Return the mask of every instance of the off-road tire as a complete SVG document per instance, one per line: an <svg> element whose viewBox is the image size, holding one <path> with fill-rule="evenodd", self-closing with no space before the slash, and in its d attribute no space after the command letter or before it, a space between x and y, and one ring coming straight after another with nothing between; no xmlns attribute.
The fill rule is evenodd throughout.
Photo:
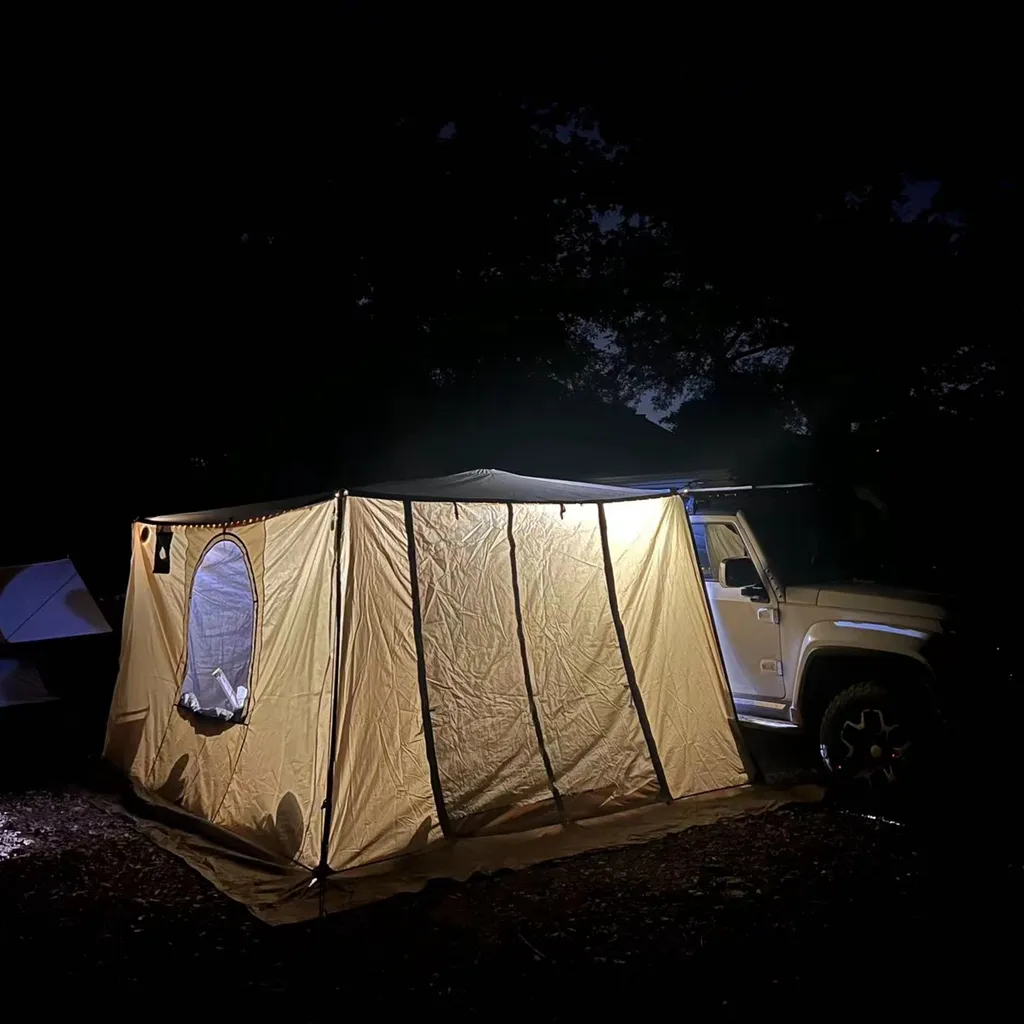
<svg viewBox="0 0 1024 1024"><path fill-rule="evenodd" d="M924 744L924 718L903 695L877 682L865 681L846 687L834 696L821 717L819 728L819 753L828 785L845 790L873 791L907 787L914 779Z"/></svg>

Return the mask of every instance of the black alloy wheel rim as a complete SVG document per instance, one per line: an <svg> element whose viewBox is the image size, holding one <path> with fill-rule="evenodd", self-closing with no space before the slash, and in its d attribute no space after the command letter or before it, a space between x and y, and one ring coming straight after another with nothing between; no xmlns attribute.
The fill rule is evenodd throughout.
<svg viewBox="0 0 1024 1024"><path fill-rule="evenodd" d="M882 788L894 784L904 772L911 743L909 729L891 709L888 715L879 707L869 707L849 715L844 719L832 744L821 743L821 755L831 773L868 786Z"/></svg>

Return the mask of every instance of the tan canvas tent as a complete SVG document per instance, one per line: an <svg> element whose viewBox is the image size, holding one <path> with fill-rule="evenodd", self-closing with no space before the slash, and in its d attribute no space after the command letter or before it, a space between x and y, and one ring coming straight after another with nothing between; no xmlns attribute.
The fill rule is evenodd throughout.
<svg viewBox="0 0 1024 1024"><path fill-rule="evenodd" d="M269 863L338 878L385 874L432 850L514 847L499 863L528 862L531 837L577 828L603 815L739 786L748 780L734 731L733 712L682 500L607 487L478 471L440 479L388 484L306 501L144 520L134 524L131 576L126 605L120 671L108 726L106 754L154 804L177 806ZM434 859L427 874L450 871Z"/></svg>

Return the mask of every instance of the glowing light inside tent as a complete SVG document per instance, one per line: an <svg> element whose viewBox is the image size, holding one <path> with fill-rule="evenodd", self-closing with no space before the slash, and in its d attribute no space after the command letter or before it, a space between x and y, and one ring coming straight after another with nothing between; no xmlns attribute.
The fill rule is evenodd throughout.
<svg viewBox="0 0 1024 1024"><path fill-rule="evenodd" d="M613 545L630 543L652 528L663 514L663 501L656 498L615 502L604 503L609 540ZM545 504L536 506L547 517L573 530L581 524L596 527L598 519L597 505L593 503L577 504Z"/></svg>
<svg viewBox="0 0 1024 1024"><path fill-rule="evenodd" d="M652 498L651 499L611 503L605 504L605 512L609 541L613 548L619 546L627 546L653 531L664 513L666 499Z"/></svg>

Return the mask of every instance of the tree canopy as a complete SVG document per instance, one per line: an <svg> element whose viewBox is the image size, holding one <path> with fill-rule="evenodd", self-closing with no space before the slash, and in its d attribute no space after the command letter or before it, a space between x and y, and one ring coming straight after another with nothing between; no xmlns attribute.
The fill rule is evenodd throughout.
<svg viewBox="0 0 1024 1024"><path fill-rule="evenodd" d="M679 439L679 467L713 434L725 458L750 436L807 436L831 452L909 446L940 436L1003 437L1008 428L1020 310L1015 288L1021 204L1002 82L928 83L915 101L912 82L780 70L767 75L730 67L727 73L694 72L656 83L593 72L567 86L532 92L504 81L407 74L401 82L355 81L313 99L240 81L213 96L182 94L153 134L136 138L117 120L85 123L84 107L70 104L61 144L98 147L107 159L69 174L55 157L29 193L61 200L38 220L22 273L37 313L19 351L22 377L43 380L35 411L50 423L45 436L15 444L14 465L43 464L38 484L56 479L103 494L130 492L133 510L271 496L368 476L442 412L454 436L474 429L468 410L534 401L554 380L576 397L656 406ZM103 439L83 460L82 429Z"/></svg>

